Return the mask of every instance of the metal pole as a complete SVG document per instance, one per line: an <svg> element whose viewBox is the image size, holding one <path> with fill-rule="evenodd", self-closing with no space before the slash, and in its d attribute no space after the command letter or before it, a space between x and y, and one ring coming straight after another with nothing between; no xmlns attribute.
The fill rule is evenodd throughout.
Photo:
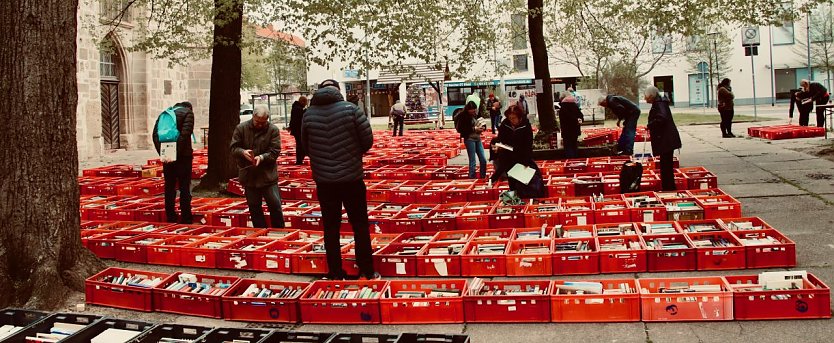
<svg viewBox="0 0 834 343"><path fill-rule="evenodd" d="M368 60L368 52L367 54L368 49L365 49L364 53L365 57L365 63L366 81L366 85L365 89L366 93L365 100L366 98L365 105L365 109L366 115L370 118L372 114L370 112L370 81L369 77L370 71L368 65L369 65Z"/></svg>
<svg viewBox="0 0 834 343"><path fill-rule="evenodd" d="M772 26L768 26L769 32L769 48L770 54L769 52L770 61L771 93L771 102L772 106L775 106L775 74L773 62L773 49L772 30Z"/></svg>
<svg viewBox="0 0 834 343"><path fill-rule="evenodd" d="M806 46L808 49L807 54L808 52L808 80L814 81L814 72L811 68L811 12L808 12L808 16L805 16L805 32L807 37Z"/></svg>
<svg viewBox="0 0 834 343"><path fill-rule="evenodd" d="M751 59L751 70L753 89L753 95L754 117L754 121L757 121L757 108L756 87L755 74L754 59L754 55L752 52L753 46L750 46L751 51L750 55Z"/></svg>

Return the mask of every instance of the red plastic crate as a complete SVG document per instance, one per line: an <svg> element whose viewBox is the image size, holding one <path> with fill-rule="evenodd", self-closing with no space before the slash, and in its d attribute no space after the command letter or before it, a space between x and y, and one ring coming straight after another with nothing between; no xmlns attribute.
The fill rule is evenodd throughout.
<svg viewBox="0 0 834 343"><path fill-rule="evenodd" d="M467 208L462 209L456 218L456 229L476 230L489 229L490 226L488 214L491 208L480 207L474 208L465 207Z"/></svg>
<svg viewBox="0 0 834 343"><path fill-rule="evenodd" d="M181 271L173 274L166 279L159 285L153 289L153 298L154 310L158 312L162 312L214 318L223 318L221 298L225 295L229 288L213 295L205 294L198 294L189 292L166 290L165 288L177 281ZM194 274L197 278L198 282L212 284L223 283L232 287L240 278L232 276L218 276L202 274Z"/></svg>
<svg viewBox="0 0 834 343"><path fill-rule="evenodd" d="M482 181L476 181L468 195L468 201L473 202L490 201L495 201L498 197L498 189L489 186L486 182Z"/></svg>
<svg viewBox="0 0 834 343"><path fill-rule="evenodd" d="M512 239L514 236L514 229L508 228L503 228L501 229L493 229L475 230L470 241L477 242L487 242L496 240L499 241L506 241Z"/></svg>
<svg viewBox="0 0 834 343"><path fill-rule="evenodd" d="M525 213L524 215L525 206L505 206L498 204L489 211L488 220L490 228L508 228L525 227Z"/></svg>
<svg viewBox="0 0 834 343"><path fill-rule="evenodd" d="M631 213L627 207L625 201L611 201L609 202L601 202L593 204L594 210L594 223L623 223L632 221Z"/></svg>
<svg viewBox="0 0 834 343"><path fill-rule="evenodd" d="M469 195L472 189L473 185L471 183L467 184L453 183L447 186L442 195L443 199L443 203L461 203L469 201Z"/></svg>
<svg viewBox="0 0 834 343"><path fill-rule="evenodd" d="M515 323L538 322L550 322L551 309L550 292L551 280L503 280L501 281L485 281L482 289L486 294L482 295L470 293L464 296L464 310L467 323ZM510 291L512 290L533 292L538 289L545 294L514 294L492 295L497 291Z"/></svg>
<svg viewBox="0 0 834 343"><path fill-rule="evenodd" d="M438 204L442 203L443 199L443 193L447 187L447 186L427 184L423 187L419 189L415 196L415 202L422 204Z"/></svg>
<svg viewBox="0 0 834 343"><path fill-rule="evenodd" d="M676 271L693 271L697 269L695 249L683 234L663 234L661 235L644 235L643 239L647 246L647 272ZM685 247L677 248L661 248L670 244L683 245ZM656 246L653 250L652 246Z"/></svg>
<svg viewBox="0 0 834 343"><path fill-rule="evenodd" d="M303 247L290 254L292 260L291 265L292 274L325 274L328 272L328 268L326 256L323 240L319 240ZM321 252L313 252L314 247L319 247Z"/></svg>
<svg viewBox="0 0 834 343"><path fill-rule="evenodd" d="M758 275L726 276L725 278L733 291L734 320L769 320L798 319L831 318L830 303L830 288L811 273L802 281L803 289L779 290L764 290L745 288L750 284L758 284Z"/></svg>
<svg viewBox="0 0 834 343"><path fill-rule="evenodd" d="M306 323L335 324L380 324L380 299L382 292L387 285L388 281L316 281L309 286L299 301L301 317L301 322ZM364 287L368 287L377 293L371 298L363 299L313 299L315 295L320 292L338 292L342 290L359 291Z"/></svg>
<svg viewBox="0 0 834 343"><path fill-rule="evenodd" d="M599 253L596 248L596 242L594 238L556 238L554 241L554 248L552 257L553 275L572 275L597 274L600 272L599 265ZM578 251L574 250L558 250L557 247L561 245L571 245L575 243L584 244L587 248L587 250Z"/></svg>
<svg viewBox="0 0 834 343"><path fill-rule="evenodd" d="M433 248L437 249L448 248L453 245L457 245L461 246L461 251L466 242L462 242L428 243L424 249L420 252L416 258L417 270L417 276L426 277L434 277L461 276L461 258L460 254L449 253L441 255L428 255L428 251Z"/></svg>
<svg viewBox="0 0 834 343"><path fill-rule="evenodd" d="M164 241L158 243L147 247L147 263L150 264L164 265L181 266L181 247L196 242L199 238L188 236L173 236Z"/></svg>
<svg viewBox="0 0 834 343"><path fill-rule="evenodd" d="M651 322L658 321L721 321L733 319L733 295L726 280L722 277L689 277L685 278L652 278L636 280L641 291L640 295L643 321ZM697 285L720 285L720 291L705 291L678 293L664 293L660 290L677 285L686 285L690 286Z"/></svg>
<svg viewBox="0 0 834 343"><path fill-rule="evenodd" d="M746 260L746 268L792 267L796 266L796 244L777 230L767 230L760 230L732 231L745 248ZM765 244L758 243L760 239L769 239L773 241Z"/></svg>
<svg viewBox="0 0 834 343"><path fill-rule="evenodd" d="M256 265L255 260L258 254L257 249L262 248L275 241L271 239L257 238L245 238L237 241L225 246L218 250L217 255L217 268L228 269L255 270Z"/></svg>
<svg viewBox="0 0 834 343"><path fill-rule="evenodd" d="M290 282L267 280L241 279L222 298L224 319L240 321L298 323L299 317L298 299L310 284L305 282ZM286 289L297 290L297 294L291 297L275 298L244 297L243 293L252 284L261 289L269 289L275 294L279 294Z"/></svg>
<svg viewBox="0 0 834 343"><path fill-rule="evenodd" d="M704 218L707 219L732 218L737 218L742 216L742 204L737 200L731 196L727 195L717 196L701 197L696 199L697 203L704 209Z"/></svg>
<svg viewBox="0 0 834 343"><path fill-rule="evenodd" d="M467 280L447 279L449 280L420 280L390 281L380 301L381 323L386 324L448 323L464 323L464 316L463 297L466 291ZM429 295L434 290L459 291L459 296L415 298L396 298L400 292L421 292Z"/></svg>
<svg viewBox="0 0 834 343"><path fill-rule="evenodd" d="M553 226L561 224L559 205L549 204L541 204L539 205L529 205L525 208L524 223L526 227L540 227L543 225Z"/></svg>
<svg viewBox="0 0 834 343"><path fill-rule="evenodd" d="M621 236L597 237L596 243L599 250L600 258L600 273L608 273L645 272L647 269L645 245L640 236L634 235L630 236ZM603 250L604 245L612 243L625 243L627 247L631 243L638 245L639 249L631 249Z"/></svg>
<svg viewBox="0 0 834 343"><path fill-rule="evenodd" d="M442 231L437 233L434 237L431 242L434 243L465 243L469 241L473 238L475 234L475 230L456 230L454 231Z"/></svg>
<svg viewBox="0 0 834 343"><path fill-rule="evenodd" d="M302 242L293 242L277 241L257 249L254 259L254 269L259 271L279 273L284 274L288 274L292 273L292 253L310 244Z"/></svg>
<svg viewBox="0 0 834 343"><path fill-rule="evenodd" d="M227 238L209 237L184 246L180 248L181 265L189 267L216 268L217 266L217 251L222 247L237 240L233 238Z"/></svg>
<svg viewBox="0 0 834 343"><path fill-rule="evenodd" d="M548 239L542 239L540 240L515 240L510 242L507 249L506 264L507 262L506 270L508 276L546 276L553 275L553 262L552 258L553 244L552 240ZM522 254L523 249L529 248L544 248L547 252Z"/></svg>
<svg viewBox="0 0 834 343"><path fill-rule="evenodd" d="M137 231L116 231L111 233L88 238L88 249L100 258L107 259L114 259L116 256L117 250L115 246L117 242L134 237L146 234L145 232Z"/></svg>
<svg viewBox="0 0 834 343"><path fill-rule="evenodd" d="M409 206L391 219L390 229L389 232L393 233L414 232L418 232L422 230L423 223L422 220L426 212L416 211Z"/></svg>
<svg viewBox="0 0 834 343"><path fill-rule="evenodd" d="M425 244L390 244L373 254L375 268L380 275L387 276L417 276L417 259L416 255L398 255L394 253L401 251L405 248L421 249Z"/></svg>
<svg viewBox="0 0 834 343"><path fill-rule="evenodd" d="M506 265L506 249L507 241L488 241L480 242L472 240L464 249L464 253L461 257L462 262L461 275L469 277L474 276L507 276ZM496 255L481 255L477 254L477 250L478 246L487 244L501 244L505 246L504 254Z"/></svg>
<svg viewBox="0 0 834 343"><path fill-rule="evenodd" d="M151 233L122 240L115 243L116 253L116 260L125 262L142 263L148 263L148 254L149 246L158 244L172 237L169 235L155 234Z"/></svg>
<svg viewBox="0 0 834 343"><path fill-rule="evenodd" d="M428 232L432 232L456 230L456 217L460 209L437 208L428 213L422 220L422 230Z"/></svg>
<svg viewBox="0 0 834 343"><path fill-rule="evenodd" d="M719 270L742 269L746 268L746 263L745 248L732 233L725 231L701 233L686 233L687 237L696 249L697 261L698 270ZM703 247L699 246L698 241L709 240L722 240L730 246L714 247Z"/></svg>
<svg viewBox="0 0 834 343"><path fill-rule="evenodd" d="M581 225L594 224L594 214L593 205L589 202L565 204L564 198L561 204L562 209L560 212L560 221L562 225Z"/></svg>
<svg viewBox="0 0 834 343"><path fill-rule="evenodd" d="M574 196L575 192L574 188L574 184L571 178L563 177L552 177L548 180L547 184L548 196Z"/></svg>
<svg viewBox="0 0 834 343"><path fill-rule="evenodd" d="M570 287L569 281L555 280L552 285L551 296L551 318L553 322L633 322L640 321L640 299L639 288L634 279L604 279L600 280L582 280L576 282L597 282L602 284L603 289L618 289L625 288L630 289L632 293L610 294L571 294L566 292L564 287Z"/></svg>
<svg viewBox="0 0 834 343"><path fill-rule="evenodd" d="M152 287L145 287L125 285L119 285L102 281L106 277L116 277L123 276L127 277L140 275L149 278L160 278L160 281L168 278L171 274L150 272L110 267L86 280L85 287L86 303L91 304L149 312L154 310L153 304Z"/></svg>

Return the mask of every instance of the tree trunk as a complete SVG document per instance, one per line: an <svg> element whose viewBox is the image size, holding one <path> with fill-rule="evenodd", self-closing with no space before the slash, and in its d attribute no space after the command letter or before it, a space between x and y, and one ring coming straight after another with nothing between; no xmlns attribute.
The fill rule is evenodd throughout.
<svg viewBox="0 0 834 343"><path fill-rule="evenodd" d="M552 86L550 82L550 75L547 51L543 30L543 0L528 0L528 18L529 36L533 59L535 79L541 80L543 87L543 93L537 95L537 108L541 131L548 132L556 132L556 126L555 111L553 105L553 97Z"/></svg>
<svg viewBox="0 0 834 343"><path fill-rule="evenodd" d="M76 64L77 0L5 0L0 2L0 31L5 32L0 50L0 74L4 76L0 82L0 135L8 139L0 148L0 222L0 307L21 306L52 309L63 305L68 289L83 290L85 278L103 268L103 263L81 244L79 230L78 158L76 136L76 109L77 103Z"/></svg>
<svg viewBox="0 0 834 343"><path fill-rule="evenodd" d="M215 21L212 57L212 69L210 90L208 151L208 167L206 175L202 178L198 189L209 191L218 191L221 183L236 175L236 169L231 159L229 146L234 129L239 122L239 111L242 61L240 44L242 32L243 0L215 0Z"/></svg>

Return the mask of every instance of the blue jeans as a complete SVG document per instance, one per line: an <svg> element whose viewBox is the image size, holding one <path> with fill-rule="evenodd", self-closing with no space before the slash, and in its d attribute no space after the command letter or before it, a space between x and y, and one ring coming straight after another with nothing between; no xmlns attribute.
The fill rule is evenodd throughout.
<svg viewBox="0 0 834 343"><path fill-rule="evenodd" d="M478 159L480 163L480 178L485 178L487 165L483 145L480 139L476 140L468 138L464 140L467 152L469 161L469 178L475 178L475 163L476 153Z"/></svg>
<svg viewBox="0 0 834 343"><path fill-rule="evenodd" d="M622 133L618 141L618 150L629 154L633 154L633 149L636 132L637 123L639 116L636 116L632 118L628 118L624 120Z"/></svg>

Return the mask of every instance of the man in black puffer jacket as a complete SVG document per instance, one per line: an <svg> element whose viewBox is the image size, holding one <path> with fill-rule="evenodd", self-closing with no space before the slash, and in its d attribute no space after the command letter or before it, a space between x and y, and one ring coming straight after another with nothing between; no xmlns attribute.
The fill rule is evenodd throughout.
<svg viewBox="0 0 834 343"><path fill-rule="evenodd" d="M373 265L367 209L366 188L363 179L363 166L362 157L373 145L373 136L369 121L364 112L355 104L345 101L339 90L339 82L332 80L323 81L311 100L311 104L303 118L301 128L301 142L310 159L313 178L317 186L317 193L321 208L324 230L324 239L328 265L328 277L332 279L343 279L347 276L342 268L339 235L342 204L344 206L353 229L357 264L362 278L369 279L377 278Z"/></svg>

